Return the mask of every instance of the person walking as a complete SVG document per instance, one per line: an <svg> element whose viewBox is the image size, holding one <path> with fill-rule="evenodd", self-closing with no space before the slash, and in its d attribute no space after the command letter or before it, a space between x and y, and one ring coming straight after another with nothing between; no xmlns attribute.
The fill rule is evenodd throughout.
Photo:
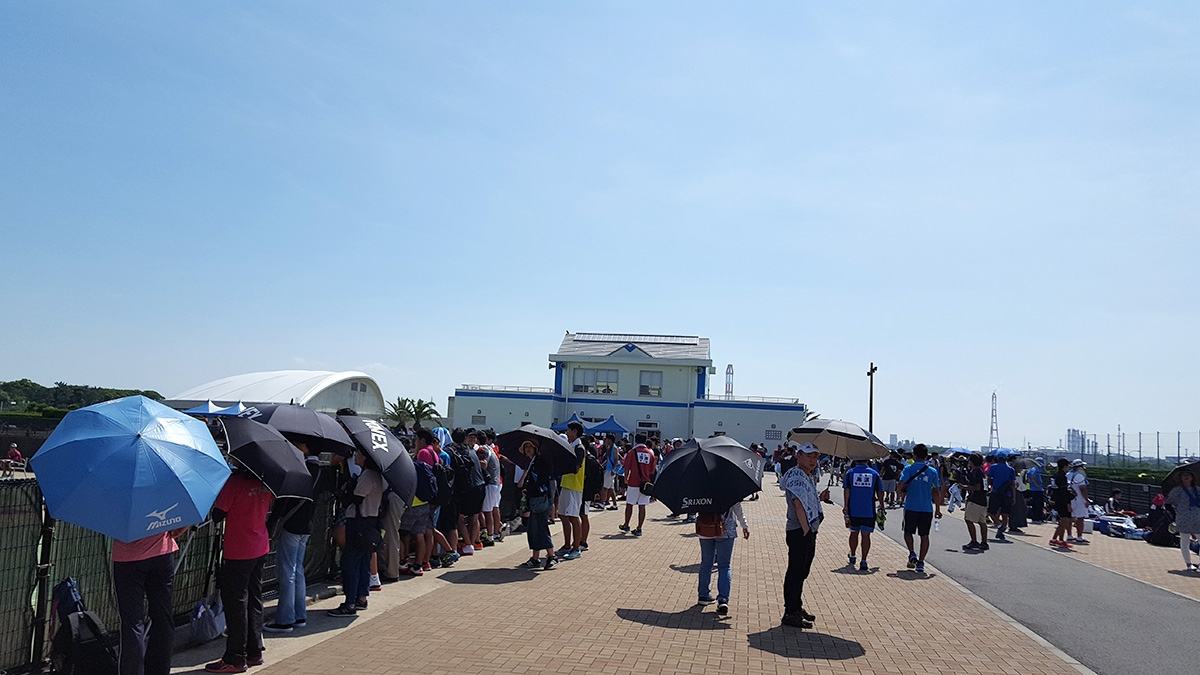
<svg viewBox="0 0 1200 675"><path fill-rule="evenodd" d="M928 451L925 444L917 443L912 450L914 462L903 469L898 484L898 492L904 503L904 538L909 551L908 568L915 569L917 573L924 573L924 563L929 547L929 532L933 518L941 518L940 476L935 469L927 465ZM914 550L914 535L920 536L920 551L919 556Z"/></svg>
<svg viewBox="0 0 1200 675"><path fill-rule="evenodd" d="M983 457L977 453L970 455L969 468L961 482L962 488L968 490L967 500L964 509L964 518L970 538L970 542L962 547L965 552L974 550L985 551L989 550L987 531L988 527L988 517L987 512L988 498L986 486L986 478L982 469ZM977 540L976 533L976 525L979 530L979 535Z"/></svg>
<svg viewBox="0 0 1200 675"><path fill-rule="evenodd" d="M698 573L698 604L708 605L714 602L710 589L711 576L715 559L718 572L717 587L717 615L727 615L731 589L731 554L738 535L737 528L740 524L743 537L748 540L750 533L741 505L737 503L723 514L702 514L697 521L696 532L700 540L701 558Z"/></svg>
<svg viewBox="0 0 1200 675"><path fill-rule="evenodd" d="M997 525L995 532L995 539L1002 542L1006 540L1005 535L1016 494L1016 472L1006 461L999 459L990 466L987 473L991 488L987 511Z"/></svg>
<svg viewBox="0 0 1200 675"><path fill-rule="evenodd" d="M816 534L823 517L821 501L828 498L828 489L818 494L812 474L817 468L820 453L814 444L805 442L795 450L796 466L788 470L781 479L781 486L784 490L788 505L787 513L786 540L788 548L788 565L783 583L784 611L781 624L801 628L812 628L816 617L803 609L803 586L811 570L811 566L815 553Z"/></svg>
<svg viewBox="0 0 1200 675"><path fill-rule="evenodd" d="M876 522L876 504L879 512L885 511L884 493L880 474L868 466L867 460L855 460L853 466L845 473L843 483L843 511L849 531L849 546L848 563L850 567L854 567L856 560L856 554L860 538L862 545L862 557L858 568L863 571L869 570L868 557L871 547L871 538Z"/></svg>
<svg viewBox="0 0 1200 675"><path fill-rule="evenodd" d="M1182 470L1180 474L1180 485L1173 487L1167 495L1165 503L1173 507L1175 514L1175 522L1180 541L1180 549L1183 557L1186 570L1194 572L1198 569L1196 564L1192 564L1190 543L1193 535L1200 537L1200 489L1196 487L1194 474L1188 470Z"/></svg>

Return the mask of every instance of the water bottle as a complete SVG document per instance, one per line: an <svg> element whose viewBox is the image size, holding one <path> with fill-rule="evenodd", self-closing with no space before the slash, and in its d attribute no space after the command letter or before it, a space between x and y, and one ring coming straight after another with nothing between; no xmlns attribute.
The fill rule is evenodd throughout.
<svg viewBox="0 0 1200 675"><path fill-rule="evenodd" d="M934 527L935 531L940 531L940 518L936 518L935 520Z"/></svg>

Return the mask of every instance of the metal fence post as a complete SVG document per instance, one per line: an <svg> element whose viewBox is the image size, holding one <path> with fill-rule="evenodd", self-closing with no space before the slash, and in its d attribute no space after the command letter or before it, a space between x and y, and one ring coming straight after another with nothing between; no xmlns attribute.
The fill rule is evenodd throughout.
<svg viewBox="0 0 1200 675"><path fill-rule="evenodd" d="M49 514L48 510L43 504L43 522L39 562L37 566L37 604L33 624L33 637L30 661L30 665L36 668L40 667L43 658L48 621L48 615L50 604L50 587L51 553L56 522Z"/></svg>

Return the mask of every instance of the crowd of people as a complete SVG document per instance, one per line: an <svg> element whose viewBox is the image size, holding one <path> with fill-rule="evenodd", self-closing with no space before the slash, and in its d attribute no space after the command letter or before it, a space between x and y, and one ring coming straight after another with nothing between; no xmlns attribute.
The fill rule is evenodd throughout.
<svg viewBox="0 0 1200 675"><path fill-rule="evenodd" d="M562 437L582 460L575 472L558 475L549 470L536 441L526 441L518 450L526 461L517 464L501 454L491 429L396 429L431 486L408 504L391 490L368 455L360 451L324 466L302 441L294 443L305 456L315 492L333 491L340 505L332 536L341 550L340 569L344 600L327 614L346 619L368 609L370 594L405 576L417 576L504 543L509 534L524 531L530 556L524 567L546 571L589 552L590 512L625 509L618 531L641 537L658 465L684 443L637 436L631 440L587 435L582 424L571 422ZM1043 459L1019 472L1010 461L973 454L951 462L918 443L907 458L897 452L877 461L847 461L824 457L813 443L779 446L772 455L757 444L750 449L771 462L786 500L788 563L782 586L784 625L811 629L817 618L804 608L803 591L812 563L830 489L818 489L822 472L843 489L843 518L848 531L848 565L867 571L873 531L886 525L888 509L902 508L908 568L923 574L932 529L938 529L944 503L950 512L961 506L970 540L963 550L987 552L989 526L998 540L1031 522L1057 521L1051 545L1066 547L1085 542L1081 522L1089 506L1085 463L1058 460L1056 474L1046 477ZM228 626L223 658L204 667L208 673L240 673L263 662L263 633L287 633L307 625L306 586L303 562L314 518L312 500L274 499L266 487L234 462L234 472L218 496L212 518L225 522L218 584ZM170 589L176 540L187 528L113 546L114 576L122 623L120 672L124 675L162 675L170 671ZM690 514L701 547L696 602L717 605L718 615L728 614L732 582L731 557L738 536L749 539L750 529L740 503L721 514ZM1200 493L1188 473L1182 485L1165 496L1185 541L1200 530ZM272 622L263 624L262 567L274 539L280 600ZM1105 505L1110 512L1122 511L1118 492ZM561 523L562 543L556 549L552 526ZM1194 571L1188 546L1183 546L1184 563ZM714 566L717 572L716 597L710 585ZM142 604L149 600L149 623Z"/></svg>

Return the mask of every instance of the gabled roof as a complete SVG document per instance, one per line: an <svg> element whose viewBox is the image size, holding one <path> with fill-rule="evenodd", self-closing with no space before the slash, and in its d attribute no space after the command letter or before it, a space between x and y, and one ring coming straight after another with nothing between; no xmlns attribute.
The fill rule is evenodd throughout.
<svg viewBox="0 0 1200 675"><path fill-rule="evenodd" d="M335 384L352 379L372 379L365 373L354 371L339 372L304 370L286 370L243 374L219 379L193 388L171 397L170 401L209 401L235 403L239 401L250 403L294 403L302 406L318 393Z"/></svg>
<svg viewBox="0 0 1200 675"><path fill-rule="evenodd" d="M651 358L679 360L710 361L710 342L708 338L693 336L581 333L572 334L568 333L564 338L556 354L551 356L552 361L555 357L583 356L602 357L611 355L616 356L623 354L626 350L631 353L635 350L639 350Z"/></svg>

